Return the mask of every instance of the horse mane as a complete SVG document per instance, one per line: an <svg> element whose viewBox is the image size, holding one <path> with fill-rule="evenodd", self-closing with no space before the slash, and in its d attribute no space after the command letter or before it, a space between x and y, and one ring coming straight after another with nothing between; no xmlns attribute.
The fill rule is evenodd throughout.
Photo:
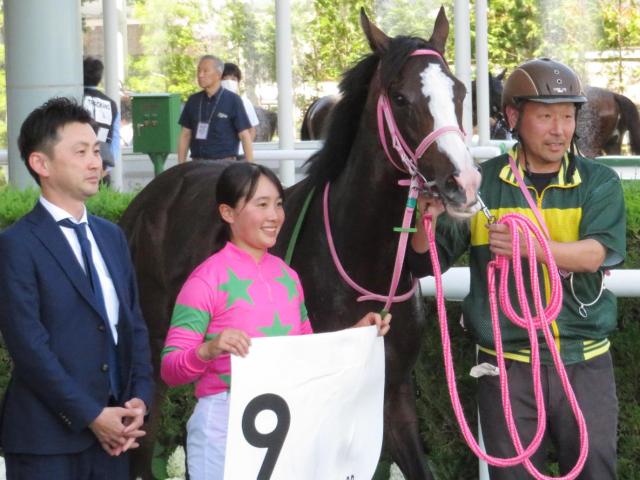
<svg viewBox="0 0 640 480"><path fill-rule="evenodd" d="M391 39L388 49L381 58L378 53L372 53L364 57L353 67L345 72L339 86L341 93L341 99L334 107L331 123L327 131L327 137L322 148L308 159L305 165L308 166L308 176L313 185L322 186L328 181L332 181L336 179L346 166L359 127L369 91L370 84L380 63L381 89L387 89L413 51L430 47L429 43L420 37L399 36Z"/></svg>

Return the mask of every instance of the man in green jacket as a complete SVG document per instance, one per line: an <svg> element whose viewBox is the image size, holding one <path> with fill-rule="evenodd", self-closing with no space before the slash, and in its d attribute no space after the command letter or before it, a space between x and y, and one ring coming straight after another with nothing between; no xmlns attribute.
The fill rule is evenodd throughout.
<svg viewBox="0 0 640 480"><path fill-rule="evenodd" d="M602 286L607 270L622 263L626 253L626 233L624 200L620 180L612 169L575 154L576 113L585 99L578 76L566 65L544 58L524 63L513 72L506 82L503 95L503 111L518 141L512 151L482 164L481 195L490 212L498 220L507 213L521 213L537 223L540 216L548 231L551 253L562 275L563 303L559 314L549 327L588 427L589 453L580 479L616 479L616 443L618 406L608 336L616 327L617 315L616 297ZM498 370L491 367L497 365L487 288L487 265L496 254L512 257L512 240L507 225L489 224L483 213L477 213L468 224L455 223L445 215L437 222L438 253L444 271L468 248L471 277L470 293L463 302L464 327L473 335L478 347L478 364L486 364L478 381L478 401L483 435L487 453L499 457L512 457L516 453L504 419ZM577 462L580 448L578 428L543 336L540 331L541 371L547 422L544 443L530 459L541 472L546 470L547 448L551 442L555 447L561 474L567 474ZM528 331L513 324L500 312L500 321L513 413L523 446L530 445L537 428L537 410L533 392ZM430 264L423 254L429 249L421 228L412 238L413 254L409 256L413 271L431 275ZM490 467L492 480L531 478L522 465L509 468ZM418 206L420 212L428 211L436 218L443 210L441 204L421 197ZM538 268L541 289L548 303L549 281L547 268ZM540 265L545 261L542 248L536 243L536 257ZM532 202L528 201L520 187L518 177L523 180ZM511 299L517 304L512 273L510 283ZM529 286L529 272L524 261L524 281ZM521 239L521 255L526 256L526 249ZM534 303L528 301L535 315ZM510 165L511 157L517 173Z"/></svg>

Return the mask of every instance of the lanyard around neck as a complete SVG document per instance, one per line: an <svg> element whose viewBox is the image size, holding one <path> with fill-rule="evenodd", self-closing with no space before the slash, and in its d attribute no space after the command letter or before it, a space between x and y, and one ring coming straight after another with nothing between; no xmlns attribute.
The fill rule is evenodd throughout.
<svg viewBox="0 0 640 480"><path fill-rule="evenodd" d="M207 121L207 124L211 124L210 123L217 109L220 100L222 96L225 89L221 86L211 113ZM202 108L203 100L206 95L206 91L204 91L202 96L200 100L199 109L198 122L201 122L202 116Z"/></svg>

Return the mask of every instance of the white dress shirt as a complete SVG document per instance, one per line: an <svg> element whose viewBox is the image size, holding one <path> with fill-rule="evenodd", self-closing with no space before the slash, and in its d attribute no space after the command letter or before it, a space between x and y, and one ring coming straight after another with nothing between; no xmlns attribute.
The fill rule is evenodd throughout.
<svg viewBox="0 0 640 480"><path fill-rule="evenodd" d="M92 233L91 229L88 225L87 211L85 207L82 217L79 221L65 210L51 203L41 195L39 200L42 205L52 216L56 222L69 218L73 222L77 224L86 223L88 228L86 228L87 236L91 246L92 259L97 272L102 290L105 303L105 308L115 343L117 344L118 340L118 336L117 327L119 315L119 300L111 277L103 257ZM58 225L67 240L74 254L82 269L85 270L84 262L79 241L75 232L72 228L65 227Z"/></svg>

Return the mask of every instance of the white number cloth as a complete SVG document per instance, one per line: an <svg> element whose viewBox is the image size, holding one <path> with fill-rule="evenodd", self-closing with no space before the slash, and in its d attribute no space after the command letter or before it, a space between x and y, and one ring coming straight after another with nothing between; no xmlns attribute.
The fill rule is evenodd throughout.
<svg viewBox="0 0 640 480"><path fill-rule="evenodd" d="M246 358L232 356L232 385L224 479L325 480L370 480L375 471L381 450L383 427L384 365L384 342L373 326L312 335L254 338Z"/></svg>

